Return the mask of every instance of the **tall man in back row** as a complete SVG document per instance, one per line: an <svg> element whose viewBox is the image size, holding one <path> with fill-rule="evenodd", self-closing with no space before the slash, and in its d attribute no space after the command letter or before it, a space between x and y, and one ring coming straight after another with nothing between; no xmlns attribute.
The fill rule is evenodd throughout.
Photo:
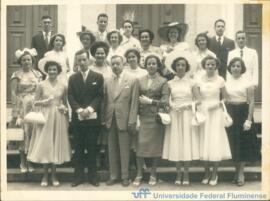
<svg viewBox="0 0 270 201"><path fill-rule="evenodd" d="M234 41L224 36L225 26L226 24L224 20L223 19L219 19L215 21L214 30L215 28L216 35L209 40L209 50L215 53L218 59L220 60L221 64L219 70L218 68L219 75L223 77L226 81L227 62L228 56L228 52L236 48L235 47Z"/></svg>
<svg viewBox="0 0 270 201"><path fill-rule="evenodd" d="M52 19L50 16L46 15L41 17L41 24L42 30L32 37L31 47L36 49L37 53L36 63L37 61L37 64L39 60L44 57L44 55L50 48L49 46L50 40L53 34L52 30Z"/></svg>

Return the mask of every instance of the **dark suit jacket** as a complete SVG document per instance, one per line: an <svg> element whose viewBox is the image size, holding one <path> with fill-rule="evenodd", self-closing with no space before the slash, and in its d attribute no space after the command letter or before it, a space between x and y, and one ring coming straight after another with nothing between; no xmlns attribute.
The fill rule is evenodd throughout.
<svg viewBox="0 0 270 201"><path fill-rule="evenodd" d="M219 71L219 75L221 75L225 80L226 78L226 72L227 66L228 52L236 48L235 47L234 41L226 37L224 37L223 45L219 46L218 42L215 37L210 38L209 42L209 46L208 49L216 54L217 58L220 60L221 64L221 65L218 71Z"/></svg>
<svg viewBox="0 0 270 201"><path fill-rule="evenodd" d="M72 120L74 124L79 123L78 116L79 115L75 112L80 108L86 108L90 105L97 113L97 119L85 120L81 122L83 122L87 123L87 125L99 126L100 124L100 120L101 102L103 98L103 88L104 80L102 75L91 70L89 70L89 73L84 83L83 78L81 72L78 72L74 74L69 78L68 89L68 100L70 105L72 109Z"/></svg>
<svg viewBox="0 0 270 201"><path fill-rule="evenodd" d="M115 83L114 76L108 80L105 84L104 103L104 111L105 111L103 115L105 116L104 120L107 128L110 128L112 123L113 114L115 114L116 122L119 130L126 131L129 123L131 124L135 124L137 119L137 115L138 107L137 100L139 95L138 86L138 80L132 78L123 72L123 77L118 92L115 96Z"/></svg>
<svg viewBox="0 0 270 201"><path fill-rule="evenodd" d="M37 58L37 62L42 58L43 58L45 53L51 49L51 47L46 47L45 39L44 38L42 31L39 32L35 35L32 37L31 47L36 49L37 53L38 53ZM53 34L54 33L51 33L51 37Z"/></svg>

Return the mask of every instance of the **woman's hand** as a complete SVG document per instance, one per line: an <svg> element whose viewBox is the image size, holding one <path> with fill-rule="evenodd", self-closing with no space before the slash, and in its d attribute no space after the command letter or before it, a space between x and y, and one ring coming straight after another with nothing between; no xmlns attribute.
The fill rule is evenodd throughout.
<svg viewBox="0 0 270 201"><path fill-rule="evenodd" d="M21 117L17 117L15 125L17 126L21 126L22 124L22 118Z"/></svg>
<svg viewBox="0 0 270 201"><path fill-rule="evenodd" d="M58 109L61 113L65 114L69 111L68 110L64 105L60 105L58 108Z"/></svg>
<svg viewBox="0 0 270 201"><path fill-rule="evenodd" d="M247 131L251 129L251 126L252 122L250 120L246 120L243 125L243 130L246 131Z"/></svg>
<svg viewBox="0 0 270 201"><path fill-rule="evenodd" d="M139 100L141 104L144 104L146 105L149 104L147 105L152 104L152 99L149 98L143 95L139 97Z"/></svg>

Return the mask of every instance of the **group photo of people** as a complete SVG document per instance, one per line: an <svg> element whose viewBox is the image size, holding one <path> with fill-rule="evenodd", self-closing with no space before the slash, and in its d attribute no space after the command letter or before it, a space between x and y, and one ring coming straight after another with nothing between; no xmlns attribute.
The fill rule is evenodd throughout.
<svg viewBox="0 0 270 201"><path fill-rule="evenodd" d="M18 46L13 54L19 67L6 78L9 85L11 116L6 129L21 129L21 140L17 140L14 145L19 152L19 167L21 174L34 174L37 168L42 169L42 175L39 183L43 187L51 186L58 187L62 182L58 175L58 167L68 164L72 169L71 187L76 187L84 183L97 187L104 181L100 179L99 170L107 170L109 175L105 183L108 187L118 183L125 187L132 185L137 187L144 183L152 186L159 185L159 164L169 161L175 169L173 183L177 186L190 186L193 182L191 169L193 162L204 169L202 177L198 179L201 185L215 186L224 181L218 177L220 164L225 161L231 161L234 169L232 184L240 187L246 185L245 168L247 163L255 163L261 160L261 149L254 120L254 111L257 93L260 81L260 56L255 48L251 48L247 30L240 27L229 38L226 34L228 22L217 15L210 27L201 32L192 33L193 44L186 40L193 26L183 20L174 20L158 25L155 29L138 25L132 16L125 19L116 19L121 26L114 29L108 29L111 16L104 11L95 16L97 31L92 27L80 25L81 30L73 30L81 46L72 56L66 50L66 46L73 46L66 34L53 31L54 22L52 16L43 14L40 18L40 30L28 39L32 46ZM153 43L158 37L160 44ZM145 177L146 170L150 175ZM215 35L210 35L211 30Z"/></svg>

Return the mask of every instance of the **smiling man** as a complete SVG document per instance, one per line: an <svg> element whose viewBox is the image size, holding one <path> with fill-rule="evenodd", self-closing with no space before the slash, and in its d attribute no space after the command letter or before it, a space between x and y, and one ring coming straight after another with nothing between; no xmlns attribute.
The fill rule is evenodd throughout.
<svg viewBox="0 0 270 201"><path fill-rule="evenodd" d="M108 42L107 39L107 33L108 19L108 15L104 13L102 13L98 15L97 20L98 29L95 33L96 41L101 41Z"/></svg>

